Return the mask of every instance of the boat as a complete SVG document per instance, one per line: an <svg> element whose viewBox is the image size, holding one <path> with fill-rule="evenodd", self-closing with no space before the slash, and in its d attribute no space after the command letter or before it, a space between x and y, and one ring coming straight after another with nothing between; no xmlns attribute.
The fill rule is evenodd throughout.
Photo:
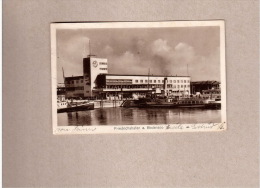
<svg viewBox="0 0 260 188"><path fill-rule="evenodd" d="M144 101L139 103L139 107L143 107L150 108L150 107L154 108L158 107L169 108L205 108L207 102L205 99L199 98L190 98L174 99L167 98L163 99L151 99L141 100Z"/></svg>
<svg viewBox="0 0 260 188"><path fill-rule="evenodd" d="M94 108L94 104L89 102L90 101L67 101L69 100L62 101L58 100L57 103L57 111L58 113L67 112L73 112L78 111L93 110Z"/></svg>
<svg viewBox="0 0 260 188"><path fill-rule="evenodd" d="M70 99L66 98L66 94L67 90L65 82L64 69L62 68L63 75L63 79L64 83L58 83L61 84L57 86L57 113L68 112L82 111L89 110L93 110L94 108L94 104L87 100L81 100L81 97L78 97L78 99Z"/></svg>
<svg viewBox="0 0 260 188"><path fill-rule="evenodd" d="M137 100L133 100L125 101L122 106L123 107L130 107L149 108L196 108L215 109L220 109L221 107L221 101L216 99L211 99L199 97L182 98L156 97L147 97L145 98L140 98Z"/></svg>
<svg viewBox="0 0 260 188"><path fill-rule="evenodd" d="M177 107L178 103L177 101L173 99L161 98L144 98L140 99L135 103L138 104L138 107L147 108L157 108L157 107L172 108Z"/></svg>
<svg viewBox="0 0 260 188"><path fill-rule="evenodd" d="M205 108L207 103L208 103L208 100L201 98L195 98L191 97L193 98L185 98L178 100L178 105L176 105L180 108Z"/></svg>
<svg viewBox="0 0 260 188"><path fill-rule="evenodd" d="M221 109L221 99L214 99L216 100L209 101L205 106L205 108L210 109Z"/></svg>

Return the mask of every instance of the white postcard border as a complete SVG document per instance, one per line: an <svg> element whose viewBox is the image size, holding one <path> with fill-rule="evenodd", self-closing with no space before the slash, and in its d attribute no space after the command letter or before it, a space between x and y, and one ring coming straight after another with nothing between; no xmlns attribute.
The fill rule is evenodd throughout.
<svg viewBox="0 0 260 188"><path fill-rule="evenodd" d="M79 134L103 134L112 133L116 134L125 133L156 133L179 132L209 132L222 131L227 129L226 110L226 76L225 53L225 25L224 20L214 20L210 21L172 21L150 22L113 22L81 23L53 23L50 25L51 35L51 70L52 92L52 118L53 134L56 135ZM57 79L57 54L56 50L57 46L56 35L56 29L69 29L114 28L147 28L180 27L202 27L205 26L220 26L220 62L221 84L221 123L206 123L184 124L174 124L146 125L123 125L89 126L58 126L57 115L57 95L56 91L57 87L56 83Z"/></svg>

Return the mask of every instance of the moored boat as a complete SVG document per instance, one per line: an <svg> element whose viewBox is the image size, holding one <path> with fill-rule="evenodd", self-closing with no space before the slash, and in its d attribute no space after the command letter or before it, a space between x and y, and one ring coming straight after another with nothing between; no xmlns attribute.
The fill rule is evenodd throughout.
<svg viewBox="0 0 260 188"><path fill-rule="evenodd" d="M197 108L216 109L220 109L221 107L221 101L216 101L212 99L208 99L196 97L193 97L189 98L183 98L179 99L169 98L142 98L138 100L126 101L123 106L124 107L130 107L149 108Z"/></svg>
<svg viewBox="0 0 260 188"><path fill-rule="evenodd" d="M58 113L67 112L82 111L89 110L93 110L94 108L94 104L87 101L70 101L72 102L66 101L57 101L57 111Z"/></svg>
<svg viewBox="0 0 260 188"><path fill-rule="evenodd" d="M216 99L211 101L210 101L206 104L205 108L210 109L221 109L221 99Z"/></svg>
<svg viewBox="0 0 260 188"><path fill-rule="evenodd" d="M178 99L178 103L177 106L181 108L205 108L206 104L207 104L207 100L206 100L202 98L184 98L179 100Z"/></svg>
<svg viewBox="0 0 260 188"><path fill-rule="evenodd" d="M203 108L205 107L207 102L205 99L199 98L183 98L181 99L156 99L144 102L146 103L140 103L140 107L154 107L171 108Z"/></svg>

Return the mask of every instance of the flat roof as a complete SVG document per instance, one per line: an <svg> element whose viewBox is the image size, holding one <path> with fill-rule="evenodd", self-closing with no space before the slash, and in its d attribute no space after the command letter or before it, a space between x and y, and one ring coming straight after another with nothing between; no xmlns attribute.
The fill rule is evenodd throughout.
<svg viewBox="0 0 260 188"><path fill-rule="evenodd" d="M148 75L144 75L132 74L99 74L99 75L114 76L143 76L148 77ZM72 76L70 77L65 77L66 82L67 81L69 81L81 79L85 78L82 76ZM149 77L191 77L189 76L173 76L157 75L149 75Z"/></svg>
<svg viewBox="0 0 260 188"><path fill-rule="evenodd" d="M101 75L116 76L144 76L149 77L147 76L152 77L191 77L189 76L177 76L179 75L173 76L159 75L147 75L133 74L101 74Z"/></svg>
<svg viewBox="0 0 260 188"><path fill-rule="evenodd" d="M66 82L67 81L71 81L74 80L83 79L83 76L74 76L70 77L65 77Z"/></svg>
<svg viewBox="0 0 260 188"><path fill-rule="evenodd" d="M218 81L213 81L215 80L211 81L213 80L208 80L206 81L193 81L190 83L195 84L220 84L220 82Z"/></svg>

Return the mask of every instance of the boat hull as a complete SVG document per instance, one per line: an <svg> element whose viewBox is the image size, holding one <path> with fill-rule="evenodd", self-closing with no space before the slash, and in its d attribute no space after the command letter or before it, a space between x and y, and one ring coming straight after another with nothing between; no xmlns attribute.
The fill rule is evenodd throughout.
<svg viewBox="0 0 260 188"><path fill-rule="evenodd" d="M189 104L184 105L182 104L183 105L177 104L142 104L144 105L140 105L139 107L146 108L204 108L207 106L204 104L195 105Z"/></svg>
<svg viewBox="0 0 260 188"><path fill-rule="evenodd" d="M221 109L221 103L210 103L206 104L205 108L210 109Z"/></svg>
<svg viewBox="0 0 260 188"><path fill-rule="evenodd" d="M182 108L204 108L207 106L205 104L193 105L189 104L191 105L180 105L177 107Z"/></svg>
<svg viewBox="0 0 260 188"><path fill-rule="evenodd" d="M191 100L189 99L185 100L181 100L173 102L159 101L154 101L142 99L143 100L133 100L127 101L123 103L122 107L130 107L149 108L193 108L212 109L221 109L221 103L207 103L207 101L205 100L195 99Z"/></svg>
<svg viewBox="0 0 260 188"><path fill-rule="evenodd" d="M77 106L70 107L58 109L57 110L58 113L69 112L81 111L92 110L94 109L94 105L95 104L91 103L89 104L88 104Z"/></svg>

